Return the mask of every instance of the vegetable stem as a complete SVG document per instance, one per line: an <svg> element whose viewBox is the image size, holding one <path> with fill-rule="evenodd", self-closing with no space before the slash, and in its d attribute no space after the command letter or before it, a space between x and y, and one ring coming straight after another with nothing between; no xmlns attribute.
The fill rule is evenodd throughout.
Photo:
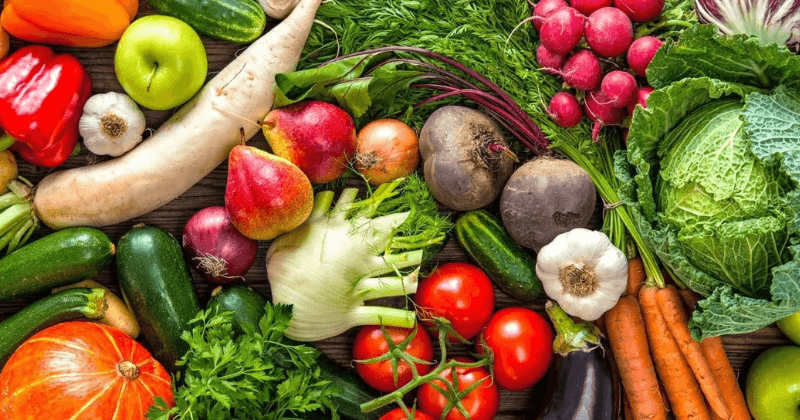
<svg viewBox="0 0 800 420"><path fill-rule="evenodd" d="M364 300L371 300L386 297L402 296L415 293L418 285L418 278L419 268L413 272L403 277L388 277L366 278L360 280L352 292Z"/></svg>
<svg viewBox="0 0 800 420"><path fill-rule="evenodd" d="M664 27L677 26L686 28L690 28L694 25L690 22L681 20L673 19L675 20L668 20L661 23L639 33L639 35L642 36L648 35Z"/></svg>
<svg viewBox="0 0 800 420"><path fill-rule="evenodd" d="M483 358L474 363L462 362L455 360L449 360L440 364L434 369L426 375L417 377L399 389L383 396L361 405L361 411L365 413L370 412L390 404L395 401L402 399L403 396L412 390L425 383L435 380L441 380L440 374L445 370L450 369L454 369L458 367L473 368L482 367L491 364L491 359L487 358Z"/></svg>
<svg viewBox="0 0 800 420"><path fill-rule="evenodd" d="M316 218L321 217L329 210L334 198L334 192L330 191L323 191L318 193L317 193L315 198L314 203L310 217Z"/></svg>
<svg viewBox="0 0 800 420"><path fill-rule="evenodd" d="M360 306L352 313L353 325L384 325L396 327L409 328L414 327L416 320L415 312L407 310L380 306Z"/></svg>

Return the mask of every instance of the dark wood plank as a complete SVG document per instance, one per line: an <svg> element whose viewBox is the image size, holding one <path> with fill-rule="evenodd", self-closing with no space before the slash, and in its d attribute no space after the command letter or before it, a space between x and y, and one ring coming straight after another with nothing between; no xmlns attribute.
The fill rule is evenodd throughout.
<svg viewBox="0 0 800 420"><path fill-rule="evenodd" d="M180 237L184 223L197 211L207 206L222 205L228 166L224 163L191 189L170 203L146 215L116 226L112 226L102 229L115 241L134 225L140 223L155 224ZM743 378L749 365L760 352L771 346L790 343L775 326L771 326L748 334L724 337L724 342L732 364ZM114 74L113 59L115 50L113 46L96 49L56 48L56 50L73 54L87 67L93 79L94 93L102 93L112 91L123 92ZM544 390L540 386L531 390L517 393L502 391L500 420L527 419L535 410ZM229 63L242 47L203 38L209 62L209 79ZM342 365L349 365L352 359L350 352L355 329L343 335L315 343L326 355ZM265 266L265 253L268 243L261 243L256 263L245 277L248 285L268 296L269 290ZM465 260L466 256L455 242L451 242L424 271L429 271L436 263ZM145 110L148 128L156 129L172 115L173 111L155 111ZM62 169L81 166L105 159L83 151L80 155L70 158ZM49 171L20 162L20 173L35 183L45 176ZM19 300L0 304L0 320L6 319L32 300ZM118 293L119 289L112 267L99 275L98 280ZM203 302L207 300L213 287L194 274L198 292ZM519 306L518 302L497 290L497 307ZM265 149L269 148L263 135L259 134L249 144ZM139 15L153 14L143 1ZM40 237L51 232L48 228L41 228L34 237ZM525 306L542 312L543 302ZM454 350L454 354L466 355L468 349L461 347ZM403 304L399 300L382 302L396 305ZM22 46L21 42L13 41L12 48ZM597 228L599 220L596 216L592 224Z"/></svg>

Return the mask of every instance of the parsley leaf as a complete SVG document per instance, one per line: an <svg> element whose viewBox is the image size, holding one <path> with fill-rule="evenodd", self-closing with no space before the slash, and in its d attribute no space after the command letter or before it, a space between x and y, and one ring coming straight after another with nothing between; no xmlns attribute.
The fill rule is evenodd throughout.
<svg viewBox="0 0 800 420"><path fill-rule="evenodd" d="M312 347L291 343L284 335L292 316L291 305L268 305L256 331L245 324L245 334L236 334L232 326L233 312L225 312L214 315L211 310L199 313L190 323L190 329L183 332L182 339L189 344L189 350L178 363L182 370L182 384L175 392L176 405L171 409L163 399L157 398L146 414L149 420L229 420L264 420L302 418L303 413L324 409L331 412L334 419L338 418L330 398L338 390L331 382L322 379L316 360L320 353Z"/></svg>

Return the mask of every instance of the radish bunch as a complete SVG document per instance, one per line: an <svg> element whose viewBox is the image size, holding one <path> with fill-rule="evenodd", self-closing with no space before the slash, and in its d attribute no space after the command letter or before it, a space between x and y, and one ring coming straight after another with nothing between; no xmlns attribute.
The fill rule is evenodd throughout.
<svg viewBox="0 0 800 420"><path fill-rule="evenodd" d="M652 90L645 81L647 67L662 43L658 38L647 36L634 40L634 22L643 23L659 17L664 5L664 0L569 0L569 4L564 0L541 0L534 6L532 19L542 41L536 52L537 60L546 71L561 76L567 86L581 92L577 95L567 92L560 92L552 98L547 112L560 126L569 127L579 124L584 112L594 124L593 138L597 138L601 126L619 124L634 111L636 103L646 106L644 101ZM630 71L615 69L604 73L602 60L611 61L624 56ZM583 39L590 49L578 48Z"/></svg>

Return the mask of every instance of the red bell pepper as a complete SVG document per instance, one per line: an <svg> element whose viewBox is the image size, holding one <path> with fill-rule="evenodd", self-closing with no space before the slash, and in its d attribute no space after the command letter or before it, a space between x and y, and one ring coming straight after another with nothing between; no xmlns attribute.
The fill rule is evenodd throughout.
<svg viewBox="0 0 800 420"><path fill-rule="evenodd" d="M38 166L55 167L60 165L71 155L79 137L78 124L85 104L91 94L92 84L89 74L76 58L67 54L56 55L50 48L43 46L26 46L0 62L0 124L6 133L0 140L0 150L13 143L12 149L17 151L24 160Z"/></svg>

